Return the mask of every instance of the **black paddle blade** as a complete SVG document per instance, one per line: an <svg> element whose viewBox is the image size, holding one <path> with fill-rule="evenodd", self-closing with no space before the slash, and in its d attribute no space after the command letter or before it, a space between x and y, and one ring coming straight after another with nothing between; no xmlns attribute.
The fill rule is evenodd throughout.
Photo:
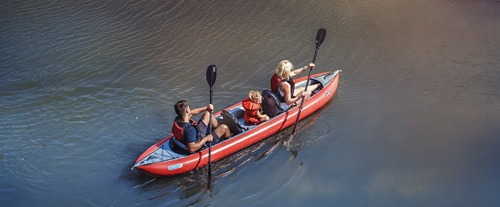
<svg viewBox="0 0 500 207"><path fill-rule="evenodd" d="M320 28L317 33L316 40L316 46L319 47L323 42L326 36L326 29Z"/></svg>
<svg viewBox="0 0 500 207"><path fill-rule="evenodd" d="M217 69L216 65L211 65L207 68L206 73L206 78L209 85L211 87L213 86L216 80L216 73Z"/></svg>

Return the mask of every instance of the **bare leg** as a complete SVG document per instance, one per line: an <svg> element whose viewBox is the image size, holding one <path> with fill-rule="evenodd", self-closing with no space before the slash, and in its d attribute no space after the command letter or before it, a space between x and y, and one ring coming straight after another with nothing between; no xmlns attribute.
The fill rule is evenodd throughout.
<svg viewBox="0 0 500 207"><path fill-rule="evenodd" d="M308 86L308 91L312 92L313 91L317 89L320 85L321 84L318 83Z"/></svg>
<svg viewBox="0 0 500 207"><path fill-rule="evenodd" d="M229 138L230 134L230 131L227 125L223 124L220 125L216 128L215 128L214 132L221 138Z"/></svg>
<svg viewBox="0 0 500 207"><path fill-rule="evenodd" d="M315 84L308 86L308 87L307 91L309 92L307 96L306 95L305 100L309 99L313 91L317 89L320 85L318 82L317 84Z"/></svg>
<svg viewBox="0 0 500 207"><path fill-rule="evenodd" d="M212 115L212 125L214 129L218 127L218 122L216 118Z"/></svg>
<svg viewBox="0 0 500 207"><path fill-rule="evenodd" d="M305 88L303 87L297 87L299 88L295 88L294 93L295 98L297 95L298 97L298 93L299 94L303 91L304 91Z"/></svg>
<svg viewBox="0 0 500 207"><path fill-rule="evenodd" d="M265 115L264 117L260 119L260 122L264 122L269 120L270 119L269 116Z"/></svg>
<svg viewBox="0 0 500 207"><path fill-rule="evenodd" d="M318 82L317 84L309 85L307 89L307 90L309 93L310 94L306 96L305 99L306 100L310 98L310 95L312 92L313 91L319 87L320 85ZM305 87L297 87L299 88L295 88L294 95L295 96L296 96L300 93L305 90ZM300 100L297 102L300 103Z"/></svg>
<svg viewBox="0 0 500 207"><path fill-rule="evenodd" d="M203 113L201 120L207 127L209 123L209 121L210 113L207 111Z"/></svg>
<svg viewBox="0 0 500 207"><path fill-rule="evenodd" d="M210 114L207 110L203 115L201 120L205 123L206 127L207 125L208 127ZM218 122L214 116L212 116L212 126L214 130L218 125Z"/></svg>

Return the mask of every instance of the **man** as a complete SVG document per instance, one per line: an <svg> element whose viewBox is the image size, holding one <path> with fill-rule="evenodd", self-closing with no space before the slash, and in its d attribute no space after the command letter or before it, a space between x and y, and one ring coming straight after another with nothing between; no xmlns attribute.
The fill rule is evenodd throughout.
<svg viewBox="0 0 500 207"><path fill-rule="evenodd" d="M219 125L217 121L213 116L211 118L209 112L214 110L213 104L211 104L205 107L198 108L191 110L186 100L182 100L177 102L174 106L177 116L175 120L172 128L175 138L185 144L189 153L193 153L199 150L208 142L213 141L212 144L215 144L221 141L221 138L229 138L230 134L230 131L227 125L223 124ZM193 116L195 116L203 112L204 112L198 123L197 123L190 118ZM210 118L212 119L212 128L213 130L210 134L206 135L207 130Z"/></svg>

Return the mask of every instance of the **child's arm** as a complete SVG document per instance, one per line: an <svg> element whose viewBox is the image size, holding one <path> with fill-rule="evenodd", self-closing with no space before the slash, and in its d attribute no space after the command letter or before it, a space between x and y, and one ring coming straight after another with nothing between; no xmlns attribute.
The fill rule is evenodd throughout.
<svg viewBox="0 0 500 207"><path fill-rule="evenodd" d="M266 115L262 115L260 110L258 110L256 114L259 119L266 117Z"/></svg>

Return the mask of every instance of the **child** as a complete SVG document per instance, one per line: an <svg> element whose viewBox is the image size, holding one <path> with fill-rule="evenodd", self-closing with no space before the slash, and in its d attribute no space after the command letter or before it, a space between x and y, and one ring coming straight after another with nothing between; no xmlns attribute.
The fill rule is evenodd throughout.
<svg viewBox="0 0 500 207"><path fill-rule="evenodd" d="M270 119L267 115L261 113L261 107L262 97L259 91L251 90L249 93L249 98L246 99L242 101L242 105L245 109L246 110L244 116L245 122L249 124L256 125L257 125Z"/></svg>

